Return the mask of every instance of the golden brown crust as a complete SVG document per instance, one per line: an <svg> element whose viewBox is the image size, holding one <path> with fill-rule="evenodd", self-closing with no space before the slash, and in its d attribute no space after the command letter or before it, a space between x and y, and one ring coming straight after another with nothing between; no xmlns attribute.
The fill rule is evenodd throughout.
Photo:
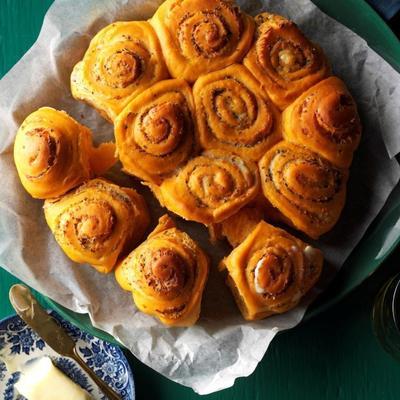
<svg viewBox="0 0 400 400"><path fill-rule="evenodd" d="M46 200L44 207L46 220L58 243L69 258L78 263L89 263L100 272L107 273L113 269L118 258L129 242L131 246L137 243L142 237L150 222L147 206L141 195L129 188L123 188L102 179L95 179L89 181L66 195L54 200Z"/></svg>
<svg viewBox="0 0 400 400"><path fill-rule="evenodd" d="M283 122L284 140L303 145L316 152L338 167L346 168L350 166L354 151L359 145L361 134L361 125L355 102L344 83L338 77L329 77L309 89L298 98L283 113Z"/></svg>
<svg viewBox="0 0 400 400"><path fill-rule="evenodd" d="M240 11L231 0L167 0L159 8L150 21L158 35L168 68L173 77L185 79L190 82L194 81L202 74L220 69L241 60L251 45L254 31L254 22L252 18Z"/></svg>
<svg viewBox="0 0 400 400"><path fill-rule="evenodd" d="M131 21L129 22L116 22L103 28L92 40L82 60L74 68L71 78L71 90L74 98L84 101L96 108L103 117L112 122L122 110L131 100L145 89L160 80L168 78L168 72L165 65L157 37L151 25L145 21Z"/></svg>
<svg viewBox="0 0 400 400"><path fill-rule="evenodd" d="M294 23L278 15L264 13L255 17L257 28L255 42L243 62L258 80L273 102L282 110L292 102L303 92L321 80L330 75L330 66L321 48L308 40Z"/></svg>
<svg viewBox="0 0 400 400"><path fill-rule="evenodd" d="M137 248L117 267L115 274L117 281L123 289L131 291L136 305L143 312L155 316L163 323L169 326L189 326L194 324L199 317L202 295L208 275L209 267L208 257L188 235L175 227L172 220L165 216L160 219L159 226L149 235L148 239Z"/></svg>
<svg viewBox="0 0 400 400"><path fill-rule="evenodd" d="M88 103L114 125L118 152L124 171L140 179L151 188L162 205L183 218L206 224L213 240L225 237L235 249L220 262L220 269L227 271L227 282L245 319L255 320L293 309L320 278L323 261L322 253L281 229L269 225L264 219L285 223L315 238L331 229L339 217L345 201L349 166L360 139L361 127L355 103L343 82L331 75L329 63L320 47L309 41L293 22L277 15L265 13L252 18L244 13L230 0L165 0L150 21L117 22L106 27L94 37L82 61L77 63L71 76L72 96ZM102 179L90 179L105 172L116 160L116 149L114 143L105 143L94 149L90 131L63 112L43 107L28 117L18 132L14 149L15 162L23 185L34 197L47 199L44 206L46 220L60 246L73 261L90 264L100 272L109 273L132 247L138 244L151 220L144 199L132 189L120 187ZM209 270L209 259L196 242L178 228L168 215L164 215L145 241L120 262L115 271L116 280L123 289L130 291L138 308L169 326L191 326L199 319L201 301ZM205 151L198 156L200 146Z"/></svg>
<svg viewBox="0 0 400 400"><path fill-rule="evenodd" d="M266 151L281 139L281 122L280 113L272 103L266 94L259 88L259 84L246 68L238 64L234 64L224 69L201 76L194 85L193 92L196 108L196 116L198 124L199 142L204 149L219 149L229 151L257 162Z"/></svg>
<svg viewBox="0 0 400 400"><path fill-rule="evenodd" d="M228 274L227 283L230 287L237 303L245 319L250 320L260 319L273 314L285 312L295 307L301 299L316 283L322 270L323 257L321 252L282 230L261 221L256 226L242 243L235 248L221 263L222 269L226 269Z"/></svg>
<svg viewBox="0 0 400 400"><path fill-rule="evenodd" d="M43 107L29 115L23 122L16 135L14 146L14 159L21 182L31 196L42 199L53 198L61 195L85 181L96 174L104 172L116 162L115 156L109 154L115 152L114 143L105 143L94 149L92 142L92 135L90 130L76 121L66 113L47 107Z"/></svg>
<svg viewBox="0 0 400 400"><path fill-rule="evenodd" d="M221 235L225 237L231 245L232 247L236 247L245 240L248 235L252 232L255 227L264 217L264 212L261 208L256 206L248 205L240 210L235 214L221 223Z"/></svg>
<svg viewBox="0 0 400 400"><path fill-rule="evenodd" d="M288 142L282 141L268 151L259 163L262 189L267 200L287 218L292 222L293 226L315 239L330 230L336 223L344 206L346 194L346 185L349 171L338 168L306 148Z"/></svg>
<svg viewBox="0 0 400 400"><path fill-rule="evenodd" d="M268 222L273 224L278 223L278 224L282 223L288 226L294 227L291 221L280 212L277 208L273 206L270 202L265 196L261 187L259 192L255 199L248 205L252 207L261 210L263 215L263 219Z"/></svg>
<svg viewBox="0 0 400 400"><path fill-rule="evenodd" d="M171 211L188 220L196 221L208 225L218 223L231 216L256 196L259 189L259 178L257 168L252 162L243 159L238 156L219 150L210 150L192 159L175 175L163 181L161 185L152 187L153 191L161 204Z"/></svg>
<svg viewBox="0 0 400 400"><path fill-rule="evenodd" d="M101 176L117 162L116 147L115 143L111 142L105 142L107 143L102 143L97 147L91 149L90 158L90 164L92 172L96 176Z"/></svg>
<svg viewBox="0 0 400 400"><path fill-rule="evenodd" d="M115 135L119 157L123 165L124 171L146 181L158 184L186 162L194 150L195 146L195 132L194 109L192 94L189 86L183 79L160 81L135 98L123 111L115 121Z"/></svg>

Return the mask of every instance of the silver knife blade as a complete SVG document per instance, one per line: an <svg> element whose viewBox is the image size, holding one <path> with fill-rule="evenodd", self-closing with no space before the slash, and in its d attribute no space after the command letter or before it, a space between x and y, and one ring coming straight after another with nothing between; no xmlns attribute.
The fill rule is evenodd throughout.
<svg viewBox="0 0 400 400"><path fill-rule="evenodd" d="M9 293L10 302L19 316L55 351L63 356L72 357L74 353L75 342L56 321L53 317L50 316L40 304L36 300L27 286L19 284L11 286Z"/></svg>
<svg viewBox="0 0 400 400"><path fill-rule="evenodd" d="M49 315L37 301L27 286L19 284L11 286L9 294L10 301L18 315L55 351L61 355L72 358L87 372L92 379L98 386L103 393L111 400L121 400L120 396L92 370L88 367L79 355L73 340L57 322L56 320Z"/></svg>

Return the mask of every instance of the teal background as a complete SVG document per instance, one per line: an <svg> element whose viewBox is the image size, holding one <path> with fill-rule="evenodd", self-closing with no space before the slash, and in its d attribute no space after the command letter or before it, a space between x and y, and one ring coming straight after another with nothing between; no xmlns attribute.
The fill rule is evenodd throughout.
<svg viewBox="0 0 400 400"><path fill-rule="evenodd" d="M241 399L245 400L274 399L398 399L400 395L400 365L383 352L373 335L370 317L374 296L381 285L399 270L398 262L400 251L396 250L376 272L341 302L322 314L316 316L293 330L280 334L273 342L262 362L250 377L238 379L234 387L203 398L208 399ZM52 2L48 0L0 0L0 77L4 75L34 42L40 29L45 12ZM368 43L393 64L400 66L400 45L389 29L369 7L365 7L363 0L346 0L326 1L319 0L315 3L322 5L323 10L332 15L340 15L341 21L367 39ZM190 390L171 382L145 366L133 357L129 356L135 377L138 399L190 399L201 398ZM17 280L0 268L0 319L12 313L7 294L10 286ZM344 284L339 278L335 285Z"/></svg>

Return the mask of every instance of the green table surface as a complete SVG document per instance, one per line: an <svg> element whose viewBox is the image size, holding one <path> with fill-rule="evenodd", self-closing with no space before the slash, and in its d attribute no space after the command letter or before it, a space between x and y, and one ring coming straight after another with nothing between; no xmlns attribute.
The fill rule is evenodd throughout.
<svg viewBox="0 0 400 400"><path fill-rule="evenodd" d="M400 365L382 350L373 333L371 323L371 310L376 293L386 280L400 270L397 263L400 253L399 248L386 261L382 266L359 287L334 307L291 330L278 335L254 373L250 377L238 379L233 387L202 398L212 400L233 399L247 400L270 399L383 399L387 400L400 398ZM51 0L0 0L0 77L4 75L32 44L37 37L45 13L52 2ZM190 399L201 398L191 390L176 384L161 376L137 360L131 355L127 354L135 376L137 399ZM8 297L8 289L18 280L0 268L0 319L13 313ZM379 52L379 43L371 43L372 38L367 39ZM351 27L351 12L345 23ZM349 0L336 0L335 4Z"/></svg>

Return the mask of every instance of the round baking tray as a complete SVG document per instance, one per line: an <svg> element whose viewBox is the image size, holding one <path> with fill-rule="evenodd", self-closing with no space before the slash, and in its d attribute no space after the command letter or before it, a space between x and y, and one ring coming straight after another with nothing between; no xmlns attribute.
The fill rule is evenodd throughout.
<svg viewBox="0 0 400 400"><path fill-rule="evenodd" d="M400 229L396 226L400 219L400 190L395 190L389 201L370 227L361 241L352 253L328 289L308 310L304 319L309 319L326 310L344 297L377 269L382 262L390 255L400 241ZM348 27L366 40L369 45L400 73L400 41L376 12L363 0L314 0L315 4L323 11L330 16ZM47 306L57 311L62 317L76 325L80 328L104 340L119 344L112 336L92 326L88 314L78 314L62 306L48 298L44 298Z"/></svg>

